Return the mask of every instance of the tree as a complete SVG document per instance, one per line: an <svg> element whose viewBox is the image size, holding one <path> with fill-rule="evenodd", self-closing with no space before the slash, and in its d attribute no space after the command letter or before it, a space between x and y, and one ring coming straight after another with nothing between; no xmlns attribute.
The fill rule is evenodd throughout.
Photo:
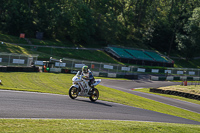
<svg viewBox="0 0 200 133"><path fill-rule="evenodd" d="M188 21L184 26L183 33L178 33L176 37L176 39L178 43L178 49L184 53L187 59L190 59L194 57L195 55L195 54L199 53L200 48L199 44L200 40L200 8L195 8L193 11L192 17L189 18Z"/></svg>
<svg viewBox="0 0 200 133"><path fill-rule="evenodd" d="M92 35L95 33L95 26L94 19L92 15L92 11L88 6L88 5L81 1L72 1L71 3L70 10L67 11L71 14L70 23L70 27L68 29L68 34L73 42L78 42L83 41L87 43L89 43Z"/></svg>
<svg viewBox="0 0 200 133"><path fill-rule="evenodd" d="M1 27L2 31L12 35L19 35L19 33L24 32L30 32L30 30L33 26L32 22L33 20L33 18L28 7L27 3L22 0L10 0L6 1L2 1L1 4L2 7L1 8Z"/></svg>
<svg viewBox="0 0 200 133"><path fill-rule="evenodd" d="M52 2L51 0L1 0L0 9L0 28L1 32L19 36L20 31L26 33L26 37L35 37L36 31L44 32L44 37L48 39L54 38L63 39L67 39L76 43L91 43L94 39L96 43L102 42L105 44L116 44L134 46L138 46L142 45L148 47L152 47L163 52L170 53L172 49L177 49L178 44L175 40L175 36L180 39L182 35L187 35L186 39L189 37L186 26L187 21L191 16L192 12L195 8L200 6L200 1L198 0L144 0L70 0L56 0ZM180 44L179 42L179 49L181 49Z"/></svg>

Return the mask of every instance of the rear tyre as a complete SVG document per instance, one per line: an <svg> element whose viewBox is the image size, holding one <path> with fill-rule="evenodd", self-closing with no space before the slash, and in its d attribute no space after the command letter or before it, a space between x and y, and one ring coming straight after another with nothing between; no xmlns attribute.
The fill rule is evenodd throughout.
<svg viewBox="0 0 200 133"><path fill-rule="evenodd" d="M69 90L69 96L72 100L73 99L77 98L78 94L78 89L76 87L72 86Z"/></svg>
<svg viewBox="0 0 200 133"><path fill-rule="evenodd" d="M98 99L99 95L99 91L95 88L94 88L90 97L88 98L93 102L94 102Z"/></svg>

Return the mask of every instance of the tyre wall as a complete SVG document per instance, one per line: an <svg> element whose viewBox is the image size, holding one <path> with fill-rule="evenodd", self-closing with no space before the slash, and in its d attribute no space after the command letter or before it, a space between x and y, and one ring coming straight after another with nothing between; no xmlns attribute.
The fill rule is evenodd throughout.
<svg viewBox="0 0 200 133"><path fill-rule="evenodd" d="M182 92L169 90L165 90L154 88L150 88L150 92L159 93L163 94L167 94L172 95L179 96L192 99L200 100L200 95L198 95Z"/></svg>
<svg viewBox="0 0 200 133"><path fill-rule="evenodd" d="M0 72L39 72L39 67L11 67L7 66L9 67L0 67Z"/></svg>

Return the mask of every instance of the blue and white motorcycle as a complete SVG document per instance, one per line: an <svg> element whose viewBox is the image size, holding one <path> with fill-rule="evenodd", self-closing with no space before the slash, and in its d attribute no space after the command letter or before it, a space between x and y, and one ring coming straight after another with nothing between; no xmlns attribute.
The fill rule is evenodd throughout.
<svg viewBox="0 0 200 133"><path fill-rule="evenodd" d="M78 97L78 96L89 97L90 100L92 101L96 101L99 97L99 91L95 88L94 87L98 85L101 81L101 79L95 79L94 83L90 85L87 83L89 83L89 79L87 79L83 78L83 76L79 70L76 75L72 78L73 85L70 87L69 92L69 97L72 99L74 99Z"/></svg>

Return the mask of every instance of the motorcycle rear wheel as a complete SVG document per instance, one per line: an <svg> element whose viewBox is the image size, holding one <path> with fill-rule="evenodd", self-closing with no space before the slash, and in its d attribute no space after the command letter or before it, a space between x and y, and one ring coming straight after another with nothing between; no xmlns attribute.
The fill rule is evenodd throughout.
<svg viewBox="0 0 200 133"><path fill-rule="evenodd" d="M99 91L95 88L94 88L92 93L90 97L88 98L93 102L95 102L99 97Z"/></svg>
<svg viewBox="0 0 200 133"><path fill-rule="evenodd" d="M78 94L78 89L76 87L72 86L73 87L70 87L69 92L69 96L72 100L73 99L77 98Z"/></svg>

